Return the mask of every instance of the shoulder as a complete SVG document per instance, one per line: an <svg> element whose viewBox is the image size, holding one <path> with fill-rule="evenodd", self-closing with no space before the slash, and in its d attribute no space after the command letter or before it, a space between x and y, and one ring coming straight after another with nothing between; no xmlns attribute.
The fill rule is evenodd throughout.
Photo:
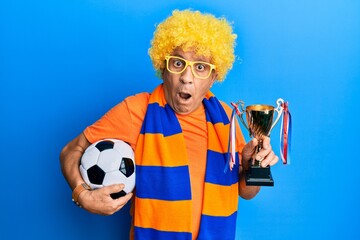
<svg viewBox="0 0 360 240"><path fill-rule="evenodd" d="M107 118L116 118L114 119L123 118L127 118L128 115L131 119L132 116L144 115L146 111L149 99L150 94L145 92L144 92L126 97L125 99L116 105L106 113L104 117Z"/></svg>
<svg viewBox="0 0 360 240"><path fill-rule="evenodd" d="M123 102L125 104L128 111L132 116L133 117L143 118L146 112L150 96L150 93L146 92L141 92L143 93L138 93L138 94L127 97Z"/></svg>
<svg viewBox="0 0 360 240"><path fill-rule="evenodd" d="M150 95L151 94L147 92L144 92L129 96L123 100L129 104L142 104L146 103L147 104L149 100Z"/></svg>
<svg viewBox="0 0 360 240"><path fill-rule="evenodd" d="M150 93L145 92L141 92L143 93L140 93L126 97L122 102L117 105L119 106L124 105L130 110L138 109L139 110L144 109L146 110L148 103L150 95Z"/></svg>

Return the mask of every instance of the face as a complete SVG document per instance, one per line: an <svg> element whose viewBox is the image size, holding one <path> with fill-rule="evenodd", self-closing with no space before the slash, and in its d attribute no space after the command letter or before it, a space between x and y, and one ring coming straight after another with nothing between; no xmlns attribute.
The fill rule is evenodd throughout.
<svg viewBox="0 0 360 240"><path fill-rule="evenodd" d="M188 66L182 73L178 74L170 72L165 68L162 74L165 97L166 101L172 108L176 113L181 114L188 114L194 111L202 105L202 101L206 94L209 90L214 82L216 78L216 74L214 70L208 78L204 79L196 78L193 74L190 66ZM206 62L210 63L210 59L200 56L196 56L195 52L191 51L185 52L178 48L170 55L177 56L190 61L199 61Z"/></svg>

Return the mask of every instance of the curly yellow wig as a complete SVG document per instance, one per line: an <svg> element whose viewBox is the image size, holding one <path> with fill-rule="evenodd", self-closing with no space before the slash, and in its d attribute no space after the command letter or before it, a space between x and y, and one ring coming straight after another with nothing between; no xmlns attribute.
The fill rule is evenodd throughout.
<svg viewBox="0 0 360 240"><path fill-rule="evenodd" d="M155 31L149 52L154 68L158 71L162 71L165 67L165 55L171 55L175 48L179 47L186 51L194 50L197 55L206 57L211 59L211 63L216 66L217 78L218 81L223 81L227 73L232 67L235 58L234 54L235 42L237 35L232 32L232 28L229 22L224 18L217 18L210 14L203 14L198 11L184 10L174 10L171 16L158 25Z"/></svg>

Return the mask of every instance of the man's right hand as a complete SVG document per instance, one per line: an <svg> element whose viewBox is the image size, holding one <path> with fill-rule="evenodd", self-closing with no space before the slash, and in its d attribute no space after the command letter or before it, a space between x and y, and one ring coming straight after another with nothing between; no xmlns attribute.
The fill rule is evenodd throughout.
<svg viewBox="0 0 360 240"><path fill-rule="evenodd" d="M124 196L117 199L111 198L110 194L119 192L124 189L124 184L113 184L115 185L106 186L102 188L94 190L88 190L81 192L78 198L78 202L82 208L90 212L95 214L106 215L111 215L123 208L126 203L133 197L133 193L129 193Z"/></svg>

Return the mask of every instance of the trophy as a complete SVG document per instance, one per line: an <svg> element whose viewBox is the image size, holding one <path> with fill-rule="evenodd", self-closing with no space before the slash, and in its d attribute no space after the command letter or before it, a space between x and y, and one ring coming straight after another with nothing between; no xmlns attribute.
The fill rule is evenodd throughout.
<svg viewBox="0 0 360 240"><path fill-rule="evenodd" d="M258 145L255 150L253 157L248 170L246 172L246 184L250 186L274 186L274 181L271 174L270 166L265 167L261 167L261 161L256 160L254 156L262 149L262 144L264 136L270 136L270 132L276 124L280 118L283 112L284 100L280 98L276 101L277 105L276 109L274 106L266 105L252 105L248 106L244 109L244 101L239 101L241 108L239 115L241 121L245 127L249 132L250 137L255 137L258 141ZM243 118L243 113L247 113L246 114L247 125ZM277 115L274 121L274 112L277 112Z"/></svg>

